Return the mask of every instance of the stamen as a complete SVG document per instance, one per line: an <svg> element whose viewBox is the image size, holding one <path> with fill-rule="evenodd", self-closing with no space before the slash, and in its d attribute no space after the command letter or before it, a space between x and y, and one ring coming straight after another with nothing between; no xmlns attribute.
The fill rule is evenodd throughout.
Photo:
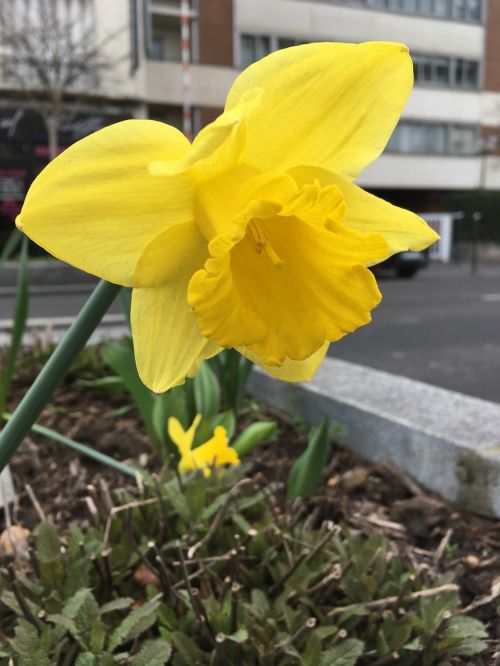
<svg viewBox="0 0 500 666"><path fill-rule="evenodd" d="M285 262L279 256L271 245L269 237L267 235L258 223L254 219L249 222L247 229L250 239L253 244L257 254L261 254L263 250L266 253L276 269L281 270L285 269Z"/></svg>

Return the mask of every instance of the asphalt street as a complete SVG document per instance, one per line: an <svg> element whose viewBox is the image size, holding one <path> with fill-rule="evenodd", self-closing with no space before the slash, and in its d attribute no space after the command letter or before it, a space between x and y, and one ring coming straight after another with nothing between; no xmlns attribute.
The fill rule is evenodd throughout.
<svg viewBox="0 0 500 666"><path fill-rule="evenodd" d="M382 302L374 312L372 323L331 346L330 354L336 357L412 378L500 403L500 266L480 266L477 275L471 275L468 266L432 266L422 271L414 279L380 279L379 283L383 296ZM88 297L89 287L85 285L66 285L63 291L59 288L34 287L31 294L30 318L74 317ZM9 320L13 307L13 298L6 289L0 292L0 320ZM110 312L121 313L120 307L116 302Z"/></svg>
<svg viewBox="0 0 500 666"><path fill-rule="evenodd" d="M372 322L330 347L330 355L343 359L412 378L500 403L500 266L481 266L477 274L471 276L469 266L430 266L411 279L379 279L379 287L384 297L374 313Z"/></svg>

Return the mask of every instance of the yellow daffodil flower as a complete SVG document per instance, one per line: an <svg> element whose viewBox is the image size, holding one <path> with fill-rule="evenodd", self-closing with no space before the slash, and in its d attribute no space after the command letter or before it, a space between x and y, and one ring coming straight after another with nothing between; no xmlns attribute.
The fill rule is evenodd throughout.
<svg viewBox="0 0 500 666"><path fill-rule="evenodd" d="M174 417L170 417L168 421L168 434L177 447L180 454L180 460L178 468L180 472L196 469L201 469L206 477L210 476L212 467L220 466L228 464L236 465L241 464L236 450L230 447L226 429L222 426L215 427L213 437L203 444L194 449L192 448L195 434L201 420L201 415L198 413L189 429L185 432L179 421Z"/></svg>
<svg viewBox="0 0 500 666"><path fill-rule="evenodd" d="M181 383L196 372L201 362L225 348L235 348L279 378L295 382L311 378L327 351L328 344L370 321L370 312L382 297L368 267L403 249L422 250L438 238L421 218L361 190L352 180L384 150L412 88L413 68L406 46L383 42L358 44L326 43L307 44L275 52L243 71L230 89L223 114L200 132L192 144L175 128L152 120L132 120L114 124L74 144L46 167L32 185L16 224L31 238L59 258L108 281L133 288L131 319L137 365L142 381L157 393Z"/></svg>

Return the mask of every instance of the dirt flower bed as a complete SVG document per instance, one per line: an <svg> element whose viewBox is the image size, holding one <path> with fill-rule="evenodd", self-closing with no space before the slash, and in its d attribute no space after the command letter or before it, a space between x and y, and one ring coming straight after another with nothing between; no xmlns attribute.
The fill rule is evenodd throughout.
<svg viewBox="0 0 500 666"><path fill-rule="evenodd" d="M462 607L487 625L489 649L487 653L451 663L486 665L500 663L500 524L496 521L458 511L435 495L426 492L409 477L385 463L369 464L341 447L334 445L319 489L312 497L296 505L297 519L305 520L311 529L318 528L327 521L342 525L360 535L384 534L392 552L431 580L439 580L444 573L458 585ZM115 488L134 487L132 481L120 474L47 439L34 435L26 440L12 461L11 468L19 494L12 509L12 521L33 533L42 520L52 521L59 530L66 530L75 520L83 531L93 526L92 506L101 504ZM80 380L99 376L102 370L92 353L70 375L40 419L40 423L122 461L134 461L153 473L159 471L159 461L151 451L141 420L126 394L119 392L101 394L82 385ZM306 439L304 425L290 422L289 417L248 400L240 416L239 429L262 413L279 421L278 440L260 447L250 456L250 476L260 486L275 487L275 512L278 517L285 504L283 489L291 466L304 449ZM12 410L33 380L39 366L26 360L15 380L8 405ZM396 658L382 663L399 663Z"/></svg>

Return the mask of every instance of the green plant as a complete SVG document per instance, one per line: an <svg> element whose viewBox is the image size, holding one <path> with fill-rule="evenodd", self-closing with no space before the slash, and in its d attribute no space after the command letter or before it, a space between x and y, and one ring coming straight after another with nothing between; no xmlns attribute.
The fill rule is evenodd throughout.
<svg viewBox="0 0 500 666"><path fill-rule="evenodd" d="M225 404L236 413L240 410L244 396L246 387L254 364L234 349L227 349L222 352L209 361L218 376Z"/></svg>
<svg viewBox="0 0 500 666"><path fill-rule="evenodd" d="M318 428L312 428L309 433L307 448L293 466L289 474L287 488L287 492L290 497L307 497L313 494L321 479L322 472L327 461L330 448L331 437L329 420L326 417Z"/></svg>
<svg viewBox="0 0 500 666"><path fill-rule="evenodd" d="M29 554L33 564L27 572L17 571L5 560L0 569L0 664L13 660L14 666L76 666L122 664L187 666L249 664L268 666L317 666L396 663L406 666L471 663L470 657L485 650L486 629L479 621L461 614L457 587L447 578L433 580L405 564L381 535L363 536L327 522L315 528L303 515L301 500L283 500L280 486L262 486L241 474L246 471L234 468L206 479L196 472L183 479L150 479L141 490L126 487L114 491L115 507L93 514L94 526L83 531L74 525L61 538L52 524L41 524Z"/></svg>
<svg viewBox="0 0 500 666"><path fill-rule="evenodd" d="M202 414L202 420L196 432L195 446L208 440L217 425L224 426L230 439L235 435L238 410L252 364L232 350L220 354L221 360L217 364L203 363L194 379L187 379L185 384L174 388L163 394L154 394L142 383L136 368L131 340L127 338L119 342L112 342L103 346L101 354L104 361L116 374L81 382L92 390L122 390L130 395L142 418L153 450L165 461L171 453L177 455L177 450L168 434L167 425L169 417L175 417L186 428L192 423L197 414ZM277 427L275 422L266 421L252 424L238 436L234 444L240 456L246 455L262 442L270 440L275 434Z"/></svg>
<svg viewBox="0 0 500 666"><path fill-rule="evenodd" d="M28 286L28 239L16 231L9 238L3 251L0 261L0 267L5 259L10 257L20 243L20 249L15 306L13 317L13 326L10 344L6 350L2 371L0 375L0 418L4 410L13 375L16 367L27 322L29 297Z"/></svg>

